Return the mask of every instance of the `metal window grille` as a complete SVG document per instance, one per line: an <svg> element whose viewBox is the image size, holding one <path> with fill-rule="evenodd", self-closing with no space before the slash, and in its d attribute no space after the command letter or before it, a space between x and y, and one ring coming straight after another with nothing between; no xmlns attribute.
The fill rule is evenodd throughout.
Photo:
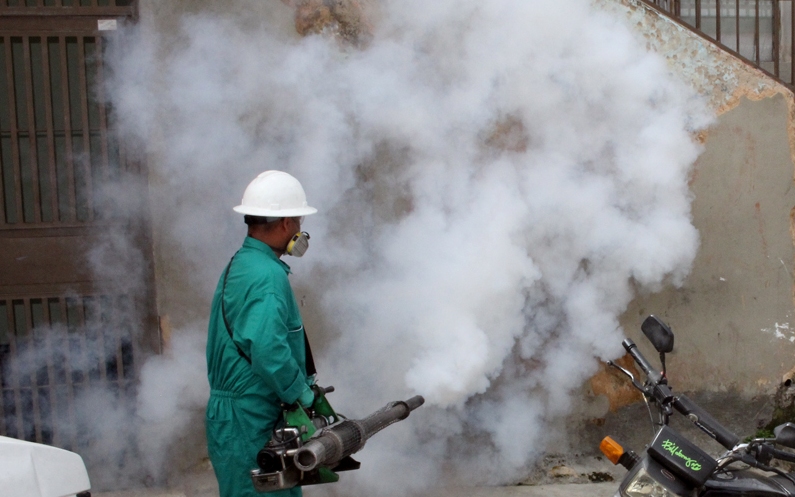
<svg viewBox="0 0 795 497"><path fill-rule="evenodd" d="M24 223L68 224L90 222L103 215L97 211L98 186L118 178L120 170L125 164L124 152L108 129L108 110L102 102L102 94L89 98L102 74L103 38L94 36L19 36L7 35L0 38L0 107L9 111L0 113L0 156L2 189L4 201L0 207L0 226Z"/></svg>
<svg viewBox="0 0 795 497"><path fill-rule="evenodd" d="M97 386L117 397L120 406L134 401L136 372L147 333L156 334L153 292L143 296L93 271L87 251L120 232L144 254L140 263L146 267L151 244L146 220L132 219L102 196L107 184L120 184L129 191L145 186L145 168L129 158L114 133L112 108L105 102L102 83L106 77L104 27L110 21L135 18L135 3L127 0L0 0L0 262L0 434L76 450L92 442L79 412L81 394ZM143 270L148 280L141 283L152 292L151 268Z"/></svg>
<svg viewBox="0 0 795 497"><path fill-rule="evenodd" d="M793 65L793 56L795 48L795 15L793 15L793 0L642 0L669 15L718 45L791 87L795 81L795 65Z"/></svg>
<svg viewBox="0 0 795 497"><path fill-rule="evenodd" d="M87 8L98 7L127 7L133 5L133 0L0 0L0 8L4 7L33 8L55 7L59 8L64 7Z"/></svg>
<svg viewBox="0 0 795 497"><path fill-rule="evenodd" d="M78 450L89 439L81 434L88 430L75 415L75 401L86 388L99 384L115 394L120 404L133 402L135 371L132 323L125 318L130 315L131 300L125 297L97 296L84 297L72 296L0 300L0 356L4 365L0 384L2 395L2 410L0 418L0 431L6 436Z"/></svg>

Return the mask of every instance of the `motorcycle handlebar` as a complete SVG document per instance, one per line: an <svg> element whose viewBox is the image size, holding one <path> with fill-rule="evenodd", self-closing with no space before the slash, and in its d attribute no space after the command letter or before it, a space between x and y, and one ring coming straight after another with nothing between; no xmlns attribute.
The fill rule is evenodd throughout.
<svg viewBox="0 0 795 497"><path fill-rule="evenodd" d="M626 339L621 343L625 349L633 358L647 376L655 385L661 382L662 376L661 374L657 372L645 358L637 348L636 344L631 339Z"/></svg>
<svg viewBox="0 0 795 497"><path fill-rule="evenodd" d="M795 462L795 454L781 450L773 448L771 448L771 452L774 458L782 460L789 462Z"/></svg>
<svg viewBox="0 0 795 497"><path fill-rule="evenodd" d="M662 375L654 369L638 349L635 343L631 339L626 339L621 343L625 349L633 358L646 375L654 387L653 392L655 398L662 403L668 403L673 399L673 407L678 411L693 421L699 428L728 449L732 449L739 442L739 438L723 426L709 414L683 394L674 399L670 391L662 382Z"/></svg>
<svg viewBox="0 0 795 497"><path fill-rule="evenodd" d="M704 410L684 395L680 395L674 400L673 407L687 417L706 433L726 448L731 450L739 442L739 438L733 433L722 425Z"/></svg>

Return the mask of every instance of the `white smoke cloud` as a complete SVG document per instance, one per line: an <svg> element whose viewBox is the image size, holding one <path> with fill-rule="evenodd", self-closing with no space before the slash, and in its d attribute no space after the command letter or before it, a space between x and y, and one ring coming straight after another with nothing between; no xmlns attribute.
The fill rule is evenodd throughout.
<svg viewBox="0 0 795 497"><path fill-rule="evenodd" d="M195 407L205 404L209 394L209 387L206 381L200 381L206 372L204 329L184 331L173 338L170 349L166 355L152 358L143 366L140 376L141 387L137 399L136 413L138 421L136 430L137 446L143 456L140 462L145 474L157 479L168 474L168 465L173 464L175 457L184 457L185 450L178 451L175 456L173 444L177 441L184 443L191 430L202 432L203 424L195 422L203 412Z"/></svg>
<svg viewBox="0 0 795 497"><path fill-rule="evenodd" d="M184 14L174 32L166 36L145 20L118 39L111 95L123 132L150 145L155 213L167 246L180 250L192 271L191 285L209 295L243 230L232 211L248 181L264 168L286 169L301 180L319 214L306 220L313 247L304 259L292 261L295 283L308 297L327 346L319 362L322 382L338 386L332 402L349 416L360 417L396 398L422 393L429 404L367 444L363 469L322 491L350 495L411 491L453 475L471 482L505 483L519 477L543 450L549 421L569 410L571 392L596 370L596 361L621 354L618 317L633 296L632 283L651 289L683 280L697 251L698 235L691 223L687 174L700 149L691 136L711 121L698 98L670 74L658 56L646 52L620 20L594 10L586 0L523 0L458 1L383 0L371 45L361 51L340 46L331 35L287 36L293 20L286 9L257 24L232 1L227 15ZM168 434L179 431L171 415L203 407L202 389L179 387L206 381L196 362L186 363L176 355L144 370L138 412L150 414L157 443L141 446L162 453ZM171 371L175 379L165 391L149 390ZM182 330L191 351L204 331Z"/></svg>

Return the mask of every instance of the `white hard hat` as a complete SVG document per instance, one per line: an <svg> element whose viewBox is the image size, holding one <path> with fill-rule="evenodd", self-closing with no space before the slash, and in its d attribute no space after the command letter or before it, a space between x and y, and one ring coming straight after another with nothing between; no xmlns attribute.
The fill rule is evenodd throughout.
<svg viewBox="0 0 795 497"><path fill-rule="evenodd" d="M247 187L244 192L241 204L232 209L237 212L242 214L263 217L293 217L304 216L316 213L317 209L307 205L305 193L299 181L288 173L274 170L269 170L258 175Z"/></svg>

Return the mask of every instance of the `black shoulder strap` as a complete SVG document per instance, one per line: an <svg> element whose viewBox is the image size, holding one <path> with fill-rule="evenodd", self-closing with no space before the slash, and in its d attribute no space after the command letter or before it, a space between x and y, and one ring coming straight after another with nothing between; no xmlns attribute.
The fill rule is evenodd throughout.
<svg viewBox="0 0 795 497"><path fill-rule="evenodd" d="M314 362L310 345L306 331L304 327L305 349L305 360L306 372L307 376L312 376L317 374L316 368Z"/></svg>
<svg viewBox="0 0 795 497"><path fill-rule="evenodd" d="M224 298L226 285L230 269L233 261L237 253L235 253L228 264L225 272L221 298L222 316L230 338L237 349L240 356L250 364L251 364L251 359L247 356L233 339L233 332L226 316ZM305 363L307 376L313 376L317 373L308 337L305 329L304 328L305 348Z"/></svg>
<svg viewBox="0 0 795 497"><path fill-rule="evenodd" d="M237 251L231 259L225 271L221 298L222 316L227 330L229 335L230 339L236 347L239 355L251 365L251 360L242 350L239 346L233 339L233 332L229 323L226 316L224 298L228 275L231 268L232 263L234 259L237 254Z"/></svg>

